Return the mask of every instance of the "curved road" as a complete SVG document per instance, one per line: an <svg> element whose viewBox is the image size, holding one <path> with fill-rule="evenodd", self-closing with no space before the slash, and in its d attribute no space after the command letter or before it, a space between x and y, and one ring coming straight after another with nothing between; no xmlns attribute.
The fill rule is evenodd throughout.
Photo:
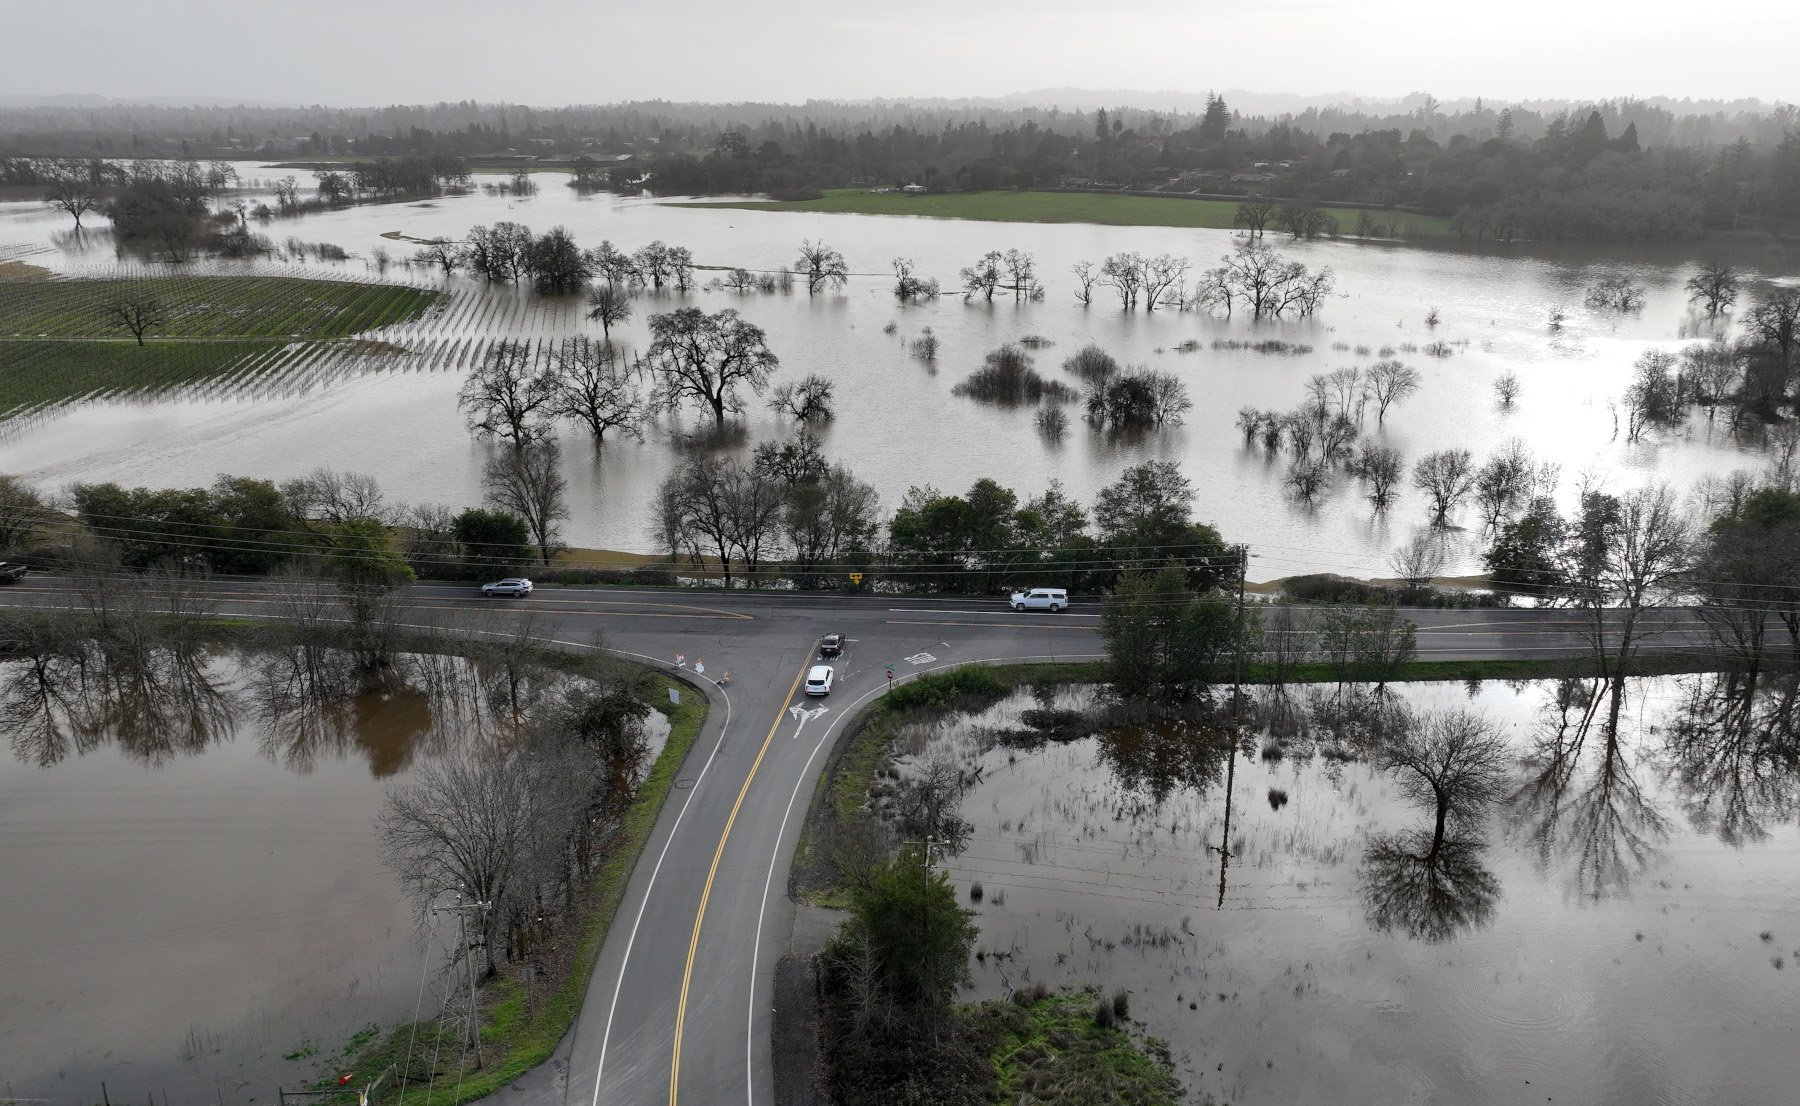
<svg viewBox="0 0 1800 1106"><path fill-rule="evenodd" d="M900 682L925 671L975 661L1093 659L1102 653L1097 613L1014 614L1000 600L613 589L546 589L525 600L483 600L470 588L420 586L403 593L409 621L477 633L494 629L497 619L530 613L539 632L570 648L592 648L597 630L620 653L667 667L681 663L707 690L713 709L648 842L605 943L572 1035L562 1101L573 1106L616 1104L768 1105L773 1095L770 1010L774 970L789 931L792 907L784 891L798 830L829 746L850 714L888 687L887 667ZM1456 611L1417 609L1405 612L1418 626L1418 653L1422 659L1545 657L1586 653L1582 619L1566 611ZM835 630L848 638L830 698L810 701L798 692L821 635ZM1647 652L1703 647L1705 631L1690 612L1652 611ZM210 587L220 615L273 616L270 585L231 582ZM35 577L0 592L0 603L66 605L72 598L60 580ZM729 687L713 683L729 672Z"/></svg>

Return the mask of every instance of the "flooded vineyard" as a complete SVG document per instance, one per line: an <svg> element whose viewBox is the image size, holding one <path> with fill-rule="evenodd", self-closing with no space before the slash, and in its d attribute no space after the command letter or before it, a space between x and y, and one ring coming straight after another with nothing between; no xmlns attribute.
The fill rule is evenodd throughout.
<svg viewBox="0 0 1800 1106"><path fill-rule="evenodd" d="M377 853L375 822L387 792L426 764L479 742L502 739L516 723L489 667L460 657L403 657L398 676L371 690L352 677L347 659L314 651L305 674L285 650L183 653L160 649L129 662L93 655L0 663L0 887L0 928L9 938L0 956L0 1092L21 1100L79 1106L100 1101L103 1080L113 1101L141 1101L151 1092L177 1103L274 1101L276 1088L309 1081L362 1029L432 1014L443 999L445 951L456 929L419 928L412 905ZM651 713L647 733L654 751L667 734L663 715Z"/></svg>
<svg viewBox="0 0 1800 1106"><path fill-rule="evenodd" d="M1405 774L1366 757L1367 700L1338 700L1333 688L1292 692L1260 734L1235 745L1219 733L1180 725L1069 728L1094 702L1088 689L1018 693L993 708L916 733L902 772L953 762L968 781L945 865L980 928L974 994L997 996L1030 982L1129 989L1131 1015L1171 1045L1191 1093L1247 1106L1351 1101L1473 1104L1511 1102L1750 1104L1789 1101L1800 1072L1792 1038L1800 1012L1800 710L1793 676L1748 686L1720 676L1630 680L1620 697L1580 682L1406 686L1395 694L1416 715L1482 719L1503 746L1493 799L1436 822L1431 802L1403 789Z"/></svg>
<svg viewBox="0 0 1800 1106"><path fill-rule="evenodd" d="M684 305L737 309L764 330L781 362L775 384L817 373L836 382L836 417L819 430L826 454L876 486L889 512L914 484L956 493L986 475L1031 496L1056 479L1084 503L1137 460L1174 460L1197 487L1197 516L1253 547L1253 579L1320 570L1383 576L1389 552L1427 523L1426 503L1408 487L1388 511L1374 512L1357 481L1339 473L1310 503L1291 494L1286 459L1246 443L1234 424L1240 409L1293 410L1313 375L1397 358L1422 373L1421 392L1361 426L1361 440L1397 448L1406 464L1432 449L1469 448L1479 461L1516 438L1539 460L1560 466L1565 497L1585 478L1621 490L1659 479L1688 490L1705 477L1763 464L1763 443L1699 409L1682 425L1629 440L1617 407L1640 354L1710 336L1716 328L1690 309L1684 285L1699 259L1685 251L1512 246L1478 249L1348 240L1270 243L1308 266L1331 268L1338 289L1313 318L1254 321L1171 310L1125 312L1099 288L1091 307L1075 302L1070 266L1121 251L1182 255L1204 269L1234 245L1227 231L1022 224L673 207L645 198L576 195L560 173L541 173L536 196L468 195L309 213L260 228L278 244L288 238L311 250L275 262L195 261L183 271L325 276L406 283L444 293L422 317L343 340L297 344L205 382L71 402L0 424L0 469L48 486L101 479L198 486L224 472L286 480L324 464L373 473L402 501L476 504L490 446L469 436L455 399L464 376L491 343L507 337L553 344L573 334L599 335L580 297L549 297L401 264L425 240L462 237L472 226L510 219L541 231L565 225L579 245L635 249L656 240L689 248L701 270L695 291L641 296L614 340L641 351L650 314ZM952 393L990 349L1029 338L1039 371L1077 383L1060 364L1087 344L1179 377L1195 402L1182 424L1147 434L1102 433L1079 422L1059 440L1038 433L1031 408L989 406ZM567 534L574 544L649 552L651 491L695 447L741 454L793 427L753 398L739 430L719 441L689 416L663 416L643 441L610 441L597 453L573 423L561 428L572 512ZM75 240L37 203L0 203L0 254L65 276L121 273L104 231ZM911 257L917 274L956 288L958 271L992 249L1034 253L1044 299L965 303L957 293L903 307L892 295L891 259ZM822 239L843 253L853 273L844 292L737 293L714 285L730 266L765 272L792 266L802 239ZM1584 306L1585 289L1606 276L1643 286L1645 305L1628 313ZM1793 258L1761 252L1738 257L1752 289L1793 272ZM1452 571L1477 569L1482 540L1472 516L1454 540ZM935 363L909 352L928 329L940 345ZM318 261L320 242L348 251L349 261ZM1499 402L1495 382L1515 377L1517 400ZM242 178L269 180L275 171L246 163Z"/></svg>

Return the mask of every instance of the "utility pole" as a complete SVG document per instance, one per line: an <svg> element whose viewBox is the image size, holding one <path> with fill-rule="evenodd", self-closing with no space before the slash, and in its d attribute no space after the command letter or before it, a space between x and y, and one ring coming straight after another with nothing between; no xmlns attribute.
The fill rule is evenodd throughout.
<svg viewBox="0 0 1800 1106"><path fill-rule="evenodd" d="M1238 572L1234 626L1236 650L1227 780L1225 791L1225 815L1219 850L1221 859L1217 909L1222 909L1225 895L1230 852L1230 832L1236 755L1241 736L1241 709L1246 666L1247 643L1245 602L1248 546L1240 544L1236 548L1238 559Z"/></svg>
<svg viewBox="0 0 1800 1106"><path fill-rule="evenodd" d="M459 925L459 935L466 967L468 987L468 1004L466 1017L467 1033L467 1044L474 1052L476 1068L481 1068L482 1062L479 1039L479 1022L475 973L473 957L473 946L468 925L468 914L473 911L479 911L484 920L490 903L480 901L435 908L433 913L450 912L457 914Z"/></svg>

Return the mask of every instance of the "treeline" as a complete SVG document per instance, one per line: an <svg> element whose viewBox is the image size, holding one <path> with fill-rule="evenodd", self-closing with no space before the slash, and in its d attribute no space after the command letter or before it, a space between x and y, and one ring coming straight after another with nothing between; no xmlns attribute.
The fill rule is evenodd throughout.
<svg viewBox="0 0 1800 1106"><path fill-rule="evenodd" d="M1242 116L1216 96L1194 115L1125 109L1078 112L813 104L799 110L777 105L634 105L546 110L473 103L318 114L297 154L457 158L518 150L573 159L590 152L634 155L630 172L610 174L617 188L638 180L665 194L760 192L797 197L830 185L919 183L931 192L1056 187L1155 188L1411 207L1456 218L1457 232L1470 237L1558 239L1665 239L1746 224L1777 230L1800 219L1800 136L1794 111L1685 113L1639 100L1552 108L1475 106L1450 113L1426 96L1409 111L1378 113L1315 108L1279 118ZM294 112L132 109L138 120L165 118L169 135L145 150L146 125L110 141L84 111L81 136L58 133L62 112L41 110L0 114L29 125L12 127L18 151L52 157L244 150L235 120L281 119L294 134Z"/></svg>
<svg viewBox="0 0 1800 1106"><path fill-rule="evenodd" d="M290 175L273 182L274 205L234 197L233 188L240 183L234 167L223 161L135 159L125 163L96 158L82 160L0 159L0 184L40 188L43 202L73 218L75 234L82 234L84 217L94 212L108 217L120 246L163 252L169 261L182 262L196 252L213 252L234 258L275 254L271 240L250 230L251 221L265 226L278 216L290 216L363 202L417 198L464 191L470 186L470 174L460 161L439 156L375 160L318 175L314 196L304 196L297 178Z"/></svg>
<svg viewBox="0 0 1800 1106"><path fill-rule="evenodd" d="M524 518L493 505L456 510L442 505L393 503L372 476L321 468L306 477L280 482L225 475L206 488L128 488L112 482L74 484L59 496L47 496L12 476L0 476L0 550L22 555L36 566L75 568L98 561L134 572L173 567L185 572L261 576L298 566L326 575L367 564L402 584L417 578L480 578L515 569L538 559L532 532Z"/></svg>
<svg viewBox="0 0 1800 1106"><path fill-rule="evenodd" d="M1193 517L1193 486L1170 462L1147 462L1130 468L1097 496L1091 512L1055 485L1032 499L984 478L960 496L914 487L891 516L884 514L877 493L845 467L824 461L815 439L803 432L788 441L762 443L748 462L699 456L672 473L658 493L652 532L668 562L631 577L643 583L673 582L677 573L747 585L843 586L848 572L864 573L864 586L983 593L1025 586L1061 586L1092 592L1111 588L1123 573L1175 565L1195 587L1212 587L1239 571L1243 553ZM553 479L557 491L541 500L506 497L491 471L487 504L458 511L440 505L392 505L372 477L323 469L286 483L225 476L206 489L129 489L113 483L75 485L54 501L12 477L0 477L0 551L21 552L35 565L70 565L102 548L112 563L134 571L172 565L188 570L264 576L295 564L326 569L376 565L383 579L479 578L550 560L561 548L557 525L567 515L558 475L537 470L555 457L536 451L544 439L529 436L496 449L496 464L521 484Z"/></svg>

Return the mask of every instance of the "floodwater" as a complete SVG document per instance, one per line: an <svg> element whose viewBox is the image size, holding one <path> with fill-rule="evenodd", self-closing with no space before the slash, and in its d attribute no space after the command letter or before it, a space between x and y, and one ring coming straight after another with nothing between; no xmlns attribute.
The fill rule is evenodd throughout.
<svg viewBox="0 0 1800 1106"><path fill-rule="evenodd" d="M1365 430L1411 459L1437 448L1468 447L1481 457L1515 436L1562 470L1565 493L1588 475L1617 490L1664 479L1686 489L1707 475L1760 466L1758 450L1703 417L1635 444L1623 441L1611 410L1646 347L1676 348L1708 327L1688 310L1683 284L1699 259L1691 248L1526 247L1456 248L1341 241L1272 244L1310 265L1332 267L1339 291L1313 320L1221 320L1167 310L1126 315L1099 288L1091 308L1074 302L1070 265L1125 250L1185 255L1202 269L1233 247L1229 232L672 208L641 198L575 195L561 174L541 173L536 197L471 194L419 203L366 206L277 221L262 229L274 239L335 242L359 256L345 264L262 264L263 269L372 278L371 250L405 258L416 247L380 236L460 237L473 225L511 218L541 231L564 224L584 247L606 238L629 251L656 239L687 246L701 265L773 270L791 264L801 239L823 239L843 253L855 275L844 292L738 295L722 290L641 300L616 339L641 348L649 314L689 301L710 310L733 306L766 330L782 365L775 382L820 372L836 381L838 418L822 432L826 453L875 485L890 512L913 484L957 492L986 475L1031 496L1056 479L1085 503L1132 462L1172 459L1196 485L1198 516L1253 547L1252 577L1263 580L1310 570L1385 575L1387 554L1425 524L1425 505L1409 489L1383 517L1372 513L1354 482L1344 477L1313 505L1298 504L1285 490L1285 463L1245 449L1232 425L1240 406L1291 410L1310 375L1395 355L1425 374L1423 391ZM408 351L157 398L89 403L0 426L0 469L52 486L85 479L199 485L223 472L286 479L322 465L373 472L399 501L475 504L488 446L469 438L454 397L480 343L502 336L552 336L589 331L577 300L552 300L454 278L442 309L382 336ZM1122 360L1172 371L1187 383L1195 405L1182 426L1130 440L1094 432L1080 423L1058 444L1037 434L1030 409L993 408L950 393L992 347L1029 334L1051 340L1035 357L1052 376L1079 347L1094 341ZM650 491L677 465L700 422L690 415L662 421L643 442L610 442L598 457L575 426L564 428L572 514L566 533L573 543L650 552ZM892 298L889 259L904 255L946 286L987 249L1032 251L1047 294L1040 303L965 304L958 295L904 308ZM70 273L106 271L117 266L103 233L79 248L42 204L0 204L0 253ZM1619 273L1646 287L1646 307L1628 315L1586 309L1583 290L1601 276ZM718 448L741 453L789 428L755 401L740 434ZM1756 283L1793 273L1793 258L1762 252L1736 257ZM1301 357L1212 349L1212 342L1275 339L1313 347ZM1476 569L1481 543L1473 517L1453 548L1452 570ZM930 327L943 344L935 369L912 359L905 345ZM1510 412L1497 408L1492 382L1510 370L1523 388ZM429 272L392 267L385 278L441 285ZM1416 348L1441 340L1452 352L1437 358ZM242 176L267 180L278 172L246 164ZM1569 319L1555 334L1547 323L1556 307Z"/></svg>
<svg viewBox="0 0 1800 1106"><path fill-rule="evenodd" d="M444 657L406 658L406 679L378 692L342 695L298 694L265 653L211 655L189 665L162 658L148 680L90 669L65 710L24 661L0 664L0 707L7 722L0 762L0 1006L0 1096L72 1106L100 1102L103 1081L114 1102L141 1101L152 1092L183 1103L273 1101L278 1087L297 1087L327 1068L358 1030L434 1012L452 923L442 932L418 929L412 906L378 856L373 825L388 789L407 780L416 766L501 728L470 662Z"/></svg>
<svg viewBox="0 0 1800 1106"><path fill-rule="evenodd" d="M981 772L960 805L969 829L964 850L942 860L981 929L974 993L992 997L1029 981L1129 989L1132 1016L1170 1045L1192 1093L1235 1104L1398 1103L1768 1104L1794 1101L1800 1055L1800 751L1793 677L1745 692L1710 676L1631 681L1609 739L1604 695L1586 732L1579 731L1589 688L1551 683L1410 685L1397 692L1415 708L1468 707L1497 722L1516 754L1504 798L1432 851L1433 812L1402 797L1389 774L1336 756L1330 734L1286 739L1286 756L1268 760L1266 736L1239 749L1178 728L1129 729L1028 750L996 743L983 732L1020 728L1024 711L1044 705L1026 691L980 715L943 725L921 743L918 761L948 755ZM1057 693L1053 705L1082 708L1090 695L1078 688Z"/></svg>

